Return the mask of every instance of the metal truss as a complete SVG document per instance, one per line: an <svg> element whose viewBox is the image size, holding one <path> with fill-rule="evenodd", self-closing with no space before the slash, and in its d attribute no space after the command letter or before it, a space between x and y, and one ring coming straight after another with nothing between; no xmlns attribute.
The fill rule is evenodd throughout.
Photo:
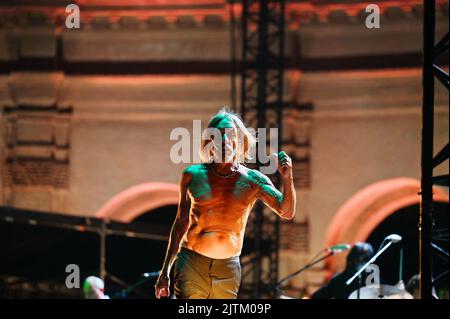
<svg viewBox="0 0 450 319"><path fill-rule="evenodd" d="M437 155L433 157L434 117L434 104L435 76L448 90L449 86L449 75L436 64L436 59L446 51L448 55L449 41L449 36L448 32L435 46L435 0L424 0L423 50L423 104L422 113L423 117L422 124L422 152L421 199L419 223L420 271L420 287L422 299L432 299L432 287L448 277L448 271L437 275L433 274L432 269L433 257L438 257L446 259L447 263L449 257L448 252L437 244L438 241L446 240L448 245L448 229L433 230L433 204L432 191L433 185L449 186L449 175L433 176L433 169L445 161L449 159L449 147L447 143Z"/></svg>
<svg viewBox="0 0 450 319"><path fill-rule="evenodd" d="M266 128L267 135L270 128L278 128L278 146L281 148L283 96L284 24L285 5L284 1L271 1L263 0L255 1L245 0L241 2L243 7L242 20L242 35L243 43L241 71L241 114L244 120L252 128ZM248 263L243 263L243 274L241 290L244 294L249 292L251 297L256 298L271 296L275 293L272 288L278 280L279 242L279 234L280 222L278 217L260 202L257 202L248 222L246 241L251 247L251 252L243 259L248 258ZM262 160L257 156L256 169L261 166ZM272 175L273 182L278 185L275 175ZM269 136L264 140L269 141Z"/></svg>

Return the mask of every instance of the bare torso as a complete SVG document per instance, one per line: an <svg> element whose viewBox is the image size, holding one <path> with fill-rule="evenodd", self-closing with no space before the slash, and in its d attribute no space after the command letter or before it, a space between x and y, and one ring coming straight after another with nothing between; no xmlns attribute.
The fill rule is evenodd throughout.
<svg viewBox="0 0 450 319"><path fill-rule="evenodd" d="M191 202L190 213L190 224L184 241L182 245L203 255L211 258L222 259L240 255L242 248L245 229L248 217L258 193L253 171L241 165L232 175L225 177L218 175L209 164L193 165L188 171L193 175L187 192Z"/></svg>

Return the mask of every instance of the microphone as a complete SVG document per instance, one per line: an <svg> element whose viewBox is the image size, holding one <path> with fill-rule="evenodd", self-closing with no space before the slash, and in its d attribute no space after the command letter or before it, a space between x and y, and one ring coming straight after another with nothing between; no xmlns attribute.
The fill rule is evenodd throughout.
<svg viewBox="0 0 450 319"><path fill-rule="evenodd" d="M337 253L340 252L347 250L351 248L351 245L347 244L339 244L332 246L326 249L329 252Z"/></svg>
<svg viewBox="0 0 450 319"><path fill-rule="evenodd" d="M161 271L158 271L154 272L144 273L140 276L147 278L149 278L158 277L161 273Z"/></svg>
<svg viewBox="0 0 450 319"><path fill-rule="evenodd" d="M393 243L397 243L401 241L402 239L402 237L400 235L396 234L390 234L392 235L388 235L385 239L386 240L388 240L392 242Z"/></svg>

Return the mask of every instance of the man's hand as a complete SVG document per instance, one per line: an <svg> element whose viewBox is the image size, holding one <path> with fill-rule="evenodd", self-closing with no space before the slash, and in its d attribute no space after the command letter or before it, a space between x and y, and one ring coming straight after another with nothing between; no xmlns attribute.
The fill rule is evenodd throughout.
<svg viewBox="0 0 450 319"><path fill-rule="evenodd" d="M160 299L162 297L169 297L170 295L169 284L170 286L170 278L166 275L161 274L158 278L158 279L155 285L155 294L156 298Z"/></svg>
<svg viewBox="0 0 450 319"><path fill-rule="evenodd" d="M283 151L282 151L278 153L278 171L280 174L282 178L292 178L292 161L290 157Z"/></svg>

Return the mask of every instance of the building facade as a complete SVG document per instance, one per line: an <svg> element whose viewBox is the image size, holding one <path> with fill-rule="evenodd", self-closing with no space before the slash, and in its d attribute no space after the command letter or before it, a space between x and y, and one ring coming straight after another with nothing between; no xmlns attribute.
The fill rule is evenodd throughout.
<svg viewBox="0 0 450 319"><path fill-rule="evenodd" d="M142 6L142 1L78 1L80 12L80 28L66 28L67 17L75 11L67 10L65 1L54 0L41 4L30 1L0 5L0 97L2 133L0 137L0 205L80 216L96 216L129 222L158 208L178 204L177 183L182 170L189 163L173 163L170 154L176 140L170 139L174 128L186 128L193 134L194 120L200 120L203 126L223 105L232 105L230 72L231 68L230 7L223 1L171 1L168 5L156 0ZM285 149L299 160L295 165L298 201L297 214L293 222L282 224L281 239L280 277L293 273L324 247L342 242L365 241L384 219L403 208L418 204L420 180L422 13L421 1L379 1L380 28L367 29L367 2L344 1L337 5L334 1L287 2L285 99L288 104L284 116L285 138L296 142ZM341 270L345 262L343 255L294 279L291 288L312 291L322 283L327 272ZM436 151L448 142L448 90L437 84L436 95L435 142ZM448 2L437 1L437 38L448 32ZM237 21L236 56L239 63L241 41L239 35L240 6L235 6L234 11ZM434 195L437 202L448 203L448 190L437 188ZM434 172L440 175L448 172L448 161ZM448 56L442 62L448 71Z"/></svg>

